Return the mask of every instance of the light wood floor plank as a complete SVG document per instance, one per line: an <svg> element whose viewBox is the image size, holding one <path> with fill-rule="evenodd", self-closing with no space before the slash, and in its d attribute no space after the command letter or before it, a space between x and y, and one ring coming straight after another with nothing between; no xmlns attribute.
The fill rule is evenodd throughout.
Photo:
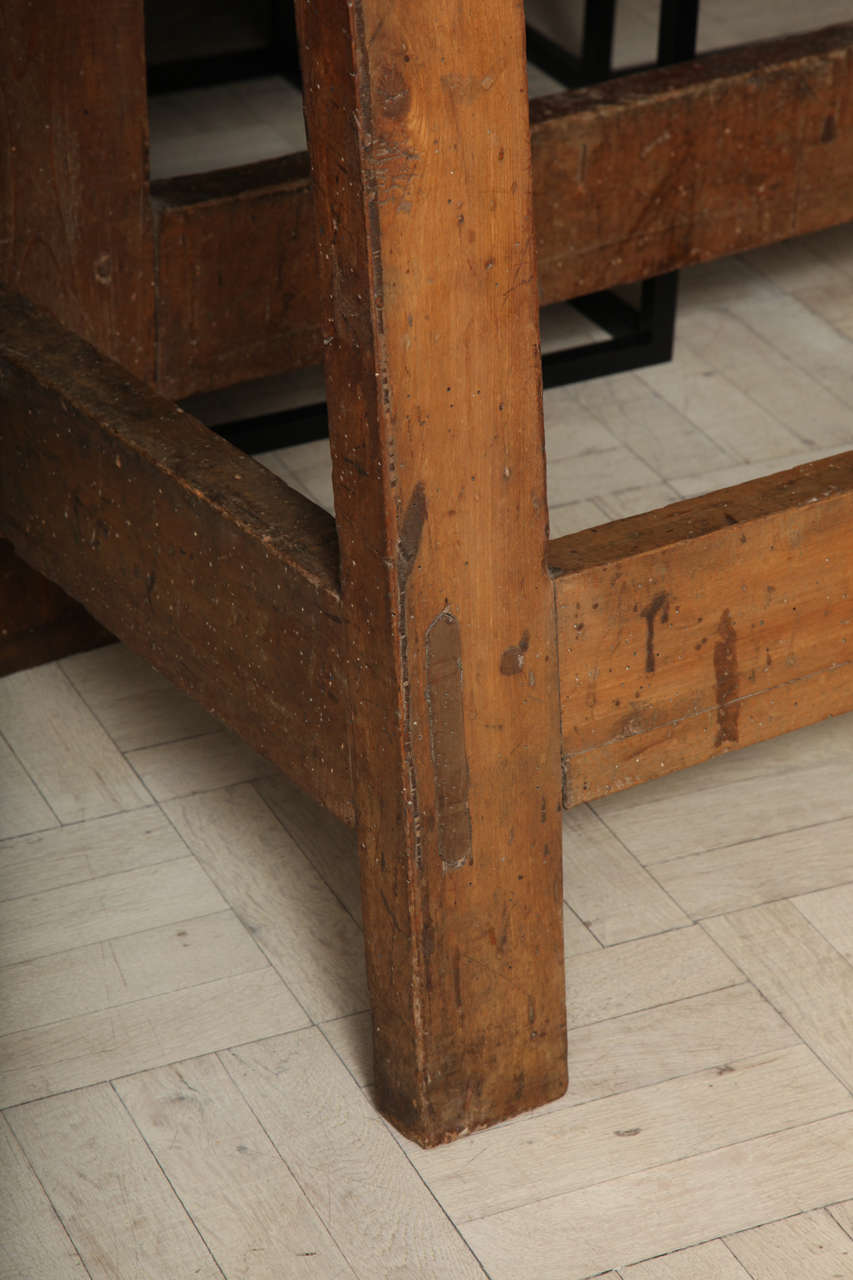
<svg viewBox="0 0 853 1280"><path fill-rule="evenodd" d="M0 899L21 897L104 876L187 857L187 848L156 806L80 823L0 843Z"/></svg>
<svg viewBox="0 0 853 1280"><path fill-rule="evenodd" d="M853 882L795 898L794 902L797 908L814 927L818 929L837 951L853 964Z"/></svg>
<svg viewBox="0 0 853 1280"><path fill-rule="evenodd" d="M61 661L61 668L118 747L123 752L170 742L220 729L221 725L199 705L180 691L142 659L121 644L112 644L96 650L71 656Z"/></svg>
<svg viewBox="0 0 853 1280"><path fill-rule="evenodd" d="M47 1099L9 1112L9 1121L94 1280L151 1280L155 1277L191 1277L195 1280L222 1280L221 1273L116 1095L107 1084L83 1092Z"/></svg>
<svg viewBox="0 0 853 1280"><path fill-rule="evenodd" d="M853 1184L853 1113L758 1138L563 1195L466 1224L462 1231L493 1280L582 1280L601 1271L693 1245L808 1208L824 1206Z"/></svg>
<svg viewBox="0 0 853 1280"><path fill-rule="evenodd" d="M267 967L267 961L231 910L81 947L0 969L0 1036L32 1028Z"/></svg>
<svg viewBox="0 0 853 1280"><path fill-rule="evenodd" d="M66 824L151 804L151 796L57 665L49 664L11 675L0 681L0 727L19 759L61 821Z"/></svg>
<svg viewBox="0 0 853 1280"><path fill-rule="evenodd" d="M0 1038L0 1108L159 1066L305 1026L309 1020L273 969L267 969L224 979Z"/></svg>
<svg viewBox="0 0 853 1280"><path fill-rule="evenodd" d="M360 1087L369 1087L373 1082L372 1021L370 1010L321 1024L321 1030Z"/></svg>
<svg viewBox="0 0 853 1280"><path fill-rule="evenodd" d="M223 1054L222 1060L360 1280L395 1275L401 1259L407 1260L400 1272L408 1280L482 1280L482 1270L414 1170L381 1119L316 1028Z"/></svg>
<svg viewBox="0 0 853 1280"><path fill-rule="evenodd" d="M826 1211L816 1211L773 1222L726 1239L726 1244L754 1280L789 1280L793 1276L801 1276L810 1280L840 1280L853 1275L853 1241Z"/></svg>
<svg viewBox="0 0 853 1280"><path fill-rule="evenodd" d="M0 735L0 840L7 838L58 826L58 819L40 793L31 779L15 756L5 739Z"/></svg>
<svg viewBox="0 0 853 1280"><path fill-rule="evenodd" d="M835 822L817 823L806 828L767 836L725 848L654 864L654 875L688 914L697 919L734 911L844 883L853 878L853 818ZM814 816L824 814L818 803Z"/></svg>
<svg viewBox="0 0 853 1280"><path fill-rule="evenodd" d="M829 1211L834 1219L846 1232L853 1239L853 1200L848 1200L841 1203L831 1205Z"/></svg>
<svg viewBox="0 0 853 1280"><path fill-rule="evenodd" d="M596 802L609 821L610 816L655 801L673 801L678 797L724 786L733 782L742 782L829 764L838 764L842 759L853 763L853 713L847 713L769 740L754 744L622 791Z"/></svg>
<svg viewBox="0 0 853 1280"><path fill-rule="evenodd" d="M564 900L563 905L563 944L564 955L567 959L582 954L602 950L602 944L580 920Z"/></svg>
<svg viewBox="0 0 853 1280"><path fill-rule="evenodd" d="M622 1271L622 1280L752 1280L749 1275L721 1241L717 1240L626 1267Z"/></svg>
<svg viewBox="0 0 853 1280"><path fill-rule="evenodd" d="M535 1114L428 1152L406 1143L406 1150L425 1181L452 1218L461 1223L575 1191L628 1174L660 1166L750 1138L853 1110L851 1095L804 1045L783 1050L542 1116Z"/></svg>
<svg viewBox="0 0 853 1280"><path fill-rule="evenodd" d="M354 1275L273 1144L217 1058L210 1056L122 1079L115 1088L228 1280L346 1280Z"/></svg>
<svg viewBox="0 0 853 1280"><path fill-rule="evenodd" d="M0 1121L0 1265L0 1280L84 1280L87 1273L71 1241L44 1191L4 1119Z"/></svg>
<svg viewBox="0 0 853 1280"><path fill-rule="evenodd" d="M735 780L716 788L682 794L616 811L605 799L593 805L613 832L644 865L653 866L664 861L794 830L813 827L817 818L822 824L853 817L853 788L849 786L850 762L846 760L755 779Z"/></svg>
<svg viewBox="0 0 853 1280"><path fill-rule="evenodd" d="M255 940L286 981L314 1021L323 1021L368 1008L362 932L251 786L244 786L170 803L165 810L243 922L251 929Z"/></svg>
<svg viewBox="0 0 853 1280"><path fill-rule="evenodd" d="M563 815L563 851L564 891L567 901L579 917L605 946L679 927L688 923L688 917L616 838L589 806L581 805Z"/></svg>
<svg viewBox="0 0 853 1280"><path fill-rule="evenodd" d="M72 884L0 903L0 965L7 965L187 919L197 914L209 914L222 910L228 905L194 858L187 857Z"/></svg>
<svg viewBox="0 0 853 1280"><path fill-rule="evenodd" d="M803 916L791 902L779 902L707 921L703 926L812 1049L849 1088L853 1088L853 968Z"/></svg>
<svg viewBox="0 0 853 1280"><path fill-rule="evenodd" d="M358 857L354 831L310 799L281 774L255 782L255 788L332 891L340 900L358 924L362 923Z"/></svg>
<svg viewBox="0 0 853 1280"><path fill-rule="evenodd" d="M566 974L568 1024L571 1029L742 983L743 975L715 945L707 946L708 939L701 929L695 926L618 944L594 953L572 957Z"/></svg>
<svg viewBox="0 0 853 1280"><path fill-rule="evenodd" d="M275 772L274 766L264 760L234 734L227 730L222 729L200 736L128 752L127 758L157 801L163 801L208 791L265 776Z"/></svg>

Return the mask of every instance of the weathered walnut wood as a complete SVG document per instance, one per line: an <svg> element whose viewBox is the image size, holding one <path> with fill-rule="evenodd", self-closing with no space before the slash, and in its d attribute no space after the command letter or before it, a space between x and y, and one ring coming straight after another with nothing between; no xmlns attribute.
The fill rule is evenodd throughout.
<svg viewBox="0 0 853 1280"><path fill-rule="evenodd" d="M67 326L146 380L154 376L154 246L147 192L148 129L143 34L143 0L38 0L3 0L0 11L0 281L47 308Z"/></svg>
<svg viewBox="0 0 853 1280"><path fill-rule="evenodd" d="M554 302L853 219L853 107L851 101L853 23L829 29L706 55L689 64L650 71L532 103L534 198L540 301ZM294 156L237 170L153 184L159 221L159 274L160 390L175 397L320 361L322 348L307 157Z"/></svg>
<svg viewBox="0 0 853 1280"><path fill-rule="evenodd" d="M158 389L170 398L322 362L322 346L314 222L306 153L282 159L153 185L158 249L158 290L157 313L159 341Z"/></svg>
<svg viewBox="0 0 853 1280"><path fill-rule="evenodd" d="M533 138L540 289L544 298L571 297L745 250L845 221L853 217L853 23L713 53L692 61L540 100L535 104Z"/></svg>
<svg viewBox="0 0 853 1280"><path fill-rule="evenodd" d="M516 0L449 0L440 6L389 5L382 0L304 0L299 9L322 273L328 295L326 364L353 727L354 782L379 1105L402 1130L428 1146L558 1096L566 1086L561 900L558 727L553 590L544 568L546 509L522 11Z"/></svg>
<svg viewBox="0 0 853 1280"><path fill-rule="evenodd" d="M551 542L549 556L558 602L565 802L570 804L597 797L853 708L853 456L852 452Z"/></svg>
<svg viewBox="0 0 853 1280"><path fill-rule="evenodd" d="M111 635L87 613L85 609L54 584L32 569L14 554L10 543L0 538L0 677L63 657L72 652L98 647L112 640Z"/></svg>
<svg viewBox="0 0 853 1280"><path fill-rule="evenodd" d="M13 295L0 291L0 532L31 565L85 604L94 616L282 768L305 789L346 820L352 817L335 529L332 518L53 321Z"/></svg>
<svg viewBox="0 0 853 1280"><path fill-rule="evenodd" d="M154 244L147 195L147 123L142 0L109 0L94 7L85 0L3 0L0 13L0 280L50 309L62 321L141 376L153 379L155 352L154 315ZM60 657L102 641L103 632L83 611L25 565L9 561L0 580L0 606L5 634L0 634L0 671Z"/></svg>

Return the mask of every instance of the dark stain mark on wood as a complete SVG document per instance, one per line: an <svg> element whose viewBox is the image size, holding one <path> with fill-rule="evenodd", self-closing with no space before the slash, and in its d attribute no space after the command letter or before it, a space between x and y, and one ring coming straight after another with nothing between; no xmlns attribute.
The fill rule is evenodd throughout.
<svg viewBox="0 0 853 1280"><path fill-rule="evenodd" d="M426 671L426 695L431 755L435 779L436 831L439 854L445 871L456 869L472 863L471 824L468 800L469 786L469 770L464 737L463 692L463 675L460 628L457 620L449 611L443 611L430 624L425 637Z"/></svg>
<svg viewBox="0 0 853 1280"><path fill-rule="evenodd" d="M715 745L719 746L726 742L737 742L739 737L738 725L740 705L737 700L738 694L739 678L736 645L736 634L729 610L727 608L722 614L718 628L719 639L714 648L714 665L716 681L717 717L718 728Z"/></svg>
<svg viewBox="0 0 853 1280"><path fill-rule="evenodd" d="M662 623L667 623L669 618L668 610L669 596L664 592L658 594L642 612L641 616L645 619L647 627L646 654L646 673L654 673L655 667L654 632L656 617L660 614Z"/></svg>
<svg viewBox="0 0 853 1280"><path fill-rule="evenodd" d="M377 86L380 111L384 116L395 119L406 114L409 108L410 100L410 91L405 78L397 67L385 66L380 69Z"/></svg>
<svg viewBox="0 0 853 1280"><path fill-rule="evenodd" d="M615 1136L626 1137L632 1137L637 1136L642 1132L641 1128L631 1128L627 1129L614 1131Z"/></svg>
<svg viewBox="0 0 853 1280"><path fill-rule="evenodd" d="M427 512L424 483L419 482L415 487L404 514L398 540L398 578L400 589L403 592L417 557Z"/></svg>
<svg viewBox="0 0 853 1280"><path fill-rule="evenodd" d="M836 137L837 133L837 129L835 117L830 113L826 118L823 128L821 139L822 143L832 142Z"/></svg>
<svg viewBox="0 0 853 1280"><path fill-rule="evenodd" d="M529 647L529 632L525 630L518 645L507 648L502 654L500 664L500 670L503 675L510 676L520 673L524 665L524 657Z"/></svg>

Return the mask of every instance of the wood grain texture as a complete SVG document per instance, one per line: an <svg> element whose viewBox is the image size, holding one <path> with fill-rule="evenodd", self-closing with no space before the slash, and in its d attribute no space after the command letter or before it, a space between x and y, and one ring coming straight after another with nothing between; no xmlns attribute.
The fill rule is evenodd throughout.
<svg viewBox="0 0 853 1280"><path fill-rule="evenodd" d="M354 1274L291 1171L217 1058L208 1056L155 1071L136 1074L118 1082L115 1088L225 1276L244 1280L352 1280Z"/></svg>
<svg viewBox="0 0 853 1280"><path fill-rule="evenodd" d="M805 920L792 902L778 902L706 921L703 926L771 1003L779 1010L797 1033L849 1088L853 1087L853 966L839 954L823 936Z"/></svg>
<svg viewBox="0 0 853 1280"><path fill-rule="evenodd" d="M853 27L849 24L704 55L692 61L536 101L533 136L537 215L549 239L540 233L538 256L543 297L569 297L740 251L850 219L849 184L839 177L853 170L853 98L850 93Z"/></svg>
<svg viewBox="0 0 853 1280"><path fill-rule="evenodd" d="M7 1107L219 1050L233 1045L280 1035L306 1025L309 1020L279 977L267 966L262 969L139 1000L7 1035L0 1042L0 1106Z"/></svg>
<svg viewBox="0 0 853 1280"><path fill-rule="evenodd" d="M151 807L83 822L77 822L58 830L47 830L5 841L0 846L0 898L9 899L42 893L48 890L134 869L186 858L186 847L159 810Z"/></svg>
<svg viewBox="0 0 853 1280"><path fill-rule="evenodd" d="M4 1119L0 1123L0 1177L4 1193L0 1200L0 1238L3 1244L0 1266L1 1280L17 1280L21 1277L37 1277L41 1280L84 1280L87 1273L56 1212Z"/></svg>
<svg viewBox="0 0 853 1280"><path fill-rule="evenodd" d="M849 709L853 706L853 555L853 452L844 454L552 542L548 554L557 592L566 804L593 798Z"/></svg>
<svg viewBox="0 0 853 1280"><path fill-rule="evenodd" d="M0 792L3 802L0 812L0 839L5 840L18 835L58 826L57 818L5 740L0 736Z"/></svg>
<svg viewBox="0 0 853 1280"><path fill-rule="evenodd" d="M686 66L656 70L534 101L531 113L535 219L540 301L550 303L843 222L853 217L850 70L853 27L848 25L705 55ZM159 262L160 388L174 397L320 361L322 352L321 305L314 288L316 260L311 221L312 193L305 156L294 157L154 184Z"/></svg>
<svg viewBox="0 0 853 1280"><path fill-rule="evenodd" d="M795 906L805 918L853 965L853 882L833 888L814 892L795 899Z"/></svg>
<svg viewBox="0 0 853 1280"><path fill-rule="evenodd" d="M83 1092L46 1099L9 1112L10 1123L78 1250L92 1280L110 1280L117 1276L131 1280L146 1280L153 1275L192 1276L194 1280L221 1280L221 1274L184 1209L115 1093L107 1084Z"/></svg>
<svg viewBox="0 0 853 1280"><path fill-rule="evenodd" d="M126 757L156 800L162 802L183 796L216 789L275 774L275 766L259 756L235 734L223 729L181 740L128 752Z"/></svg>
<svg viewBox="0 0 853 1280"><path fill-rule="evenodd" d="M151 796L56 664L12 674L0 683L0 713L6 738L59 819L66 824L151 805ZM39 710L39 698L46 700Z"/></svg>
<svg viewBox="0 0 853 1280"><path fill-rule="evenodd" d="M281 775L259 780L254 787L291 836L320 876L358 924L362 923L361 897L358 860L355 836L351 828L309 799Z"/></svg>
<svg viewBox="0 0 853 1280"><path fill-rule="evenodd" d="M167 815L243 922L250 928L255 941L284 979L312 1020L327 1020L368 1008L361 931L251 785L239 787L168 803Z"/></svg>
<svg viewBox="0 0 853 1280"><path fill-rule="evenodd" d="M359 1280L392 1275L404 1256L406 1280L483 1280L483 1270L401 1150L390 1131L316 1028L223 1053L221 1060L320 1217L324 1221ZM328 1178L330 1164L341 1176Z"/></svg>
<svg viewBox="0 0 853 1280"><path fill-rule="evenodd" d="M307 117L327 314L324 325L335 497L348 642L356 805L380 1106L400 1128L427 1143L439 1142L557 1095L565 1088L556 698L552 591L543 567L546 510L522 14L515 0L473 7L454 2L437 13L391 8L371 0L300 5Z"/></svg>
<svg viewBox="0 0 853 1280"><path fill-rule="evenodd" d="M0 59L4 68L0 105L0 281L54 312L61 322L147 381L154 377L154 245L147 193L148 134L142 0L110 0L94 9L88 0L51 0L39 5L13 0L0 13Z"/></svg>
<svg viewBox="0 0 853 1280"><path fill-rule="evenodd" d="M200 391L322 362L321 303L318 293L314 217L306 153L280 160L152 184L158 255L157 315L158 333L157 389L170 398L178 398Z"/></svg>
<svg viewBox="0 0 853 1280"><path fill-rule="evenodd" d="M622 1280L752 1280L749 1275L720 1240L716 1240L625 1267L622 1272Z"/></svg>
<svg viewBox="0 0 853 1280"><path fill-rule="evenodd" d="M561 1112L583 1102L645 1087L735 1061L789 1047L797 1042L797 1037L775 1011L744 982L739 986L697 995L572 1029L568 1034L569 1058L572 1069L568 1093L541 1109L543 1115ZM369 1027L363 1014L323 1025L323 1031L357 1081L364 1086L372 1086L373 1072ZM571 984L572 961L566 966Z"/></svg>
<svg viewBox="0 0 853 1280"><path fill-rule="evenodd" d="M585 1280L618 1259L624 1264L700 1243L716 1236L833 1201L850 1183L853 1173L853 1112L657 1166L652 1173L631 1174L466 1224L464 1234L494 1280L521 1280L534 1273L543 1280Z"/></svg>
<svg viewBox="0 0 853 1280"><path fill-rule="evenodd" d="M808 1276L810 1280L836 1280L853 1272L853 1240L824 1209L787 1218L726 1239L726 1244L754 1280L786 1280L792 1273Z"/></svg>
<svg viewBox="0 0 853 1280"><path fill-rule="evenodd" d="M630 1173L651 1169L751 1138L843 1113L852 1107L848 1092L804 1045L701 1072L546 1115L537 1115L472 1137L469 1141L425 1153L407 1147L418 1171L453 1220L462 1223L593 1186Z"/></svg>
<svg viewBox="0 0 853 1280"><path fill-rule="evenodd" d="M351 812L347 731L341 684L341 634L335 530L332 518L50 320L9 294L0 303L3 426L0 495L4 531L30 562L58 580L149 661L236 729L248 743L289 771L294 779L344 817Z"/></svg>
<svg viewBox="0 0 853 1280"><path fill-rule="evenodd" d="M10 964L67 950L74 946L102 940L224 909L227 905L194 858L188 856L155 865L104 876L10 900L0 904L3 937L0 943L0 964Z"/></svg>
<svg viewBox="0 0 853 1280"><path fill-rule="evenodd" d="M742 974L716 946L708 946L709 940L699 927L672 930L650 937L633 940L574 957L567 973L567 1018L569 1027L573 1029L688 998L702 993L734 986L742 982Z"/></svg>
<svg viewBox="0 0 853 1280"><path fill-rule="evenodd" d="M0 1034L4 1035L106 1009L267 967L267 961L232 911L222 911L66 950L0 969L0 985L3 995L0 1011Z"/></svg>
<svg viewBox="0 0 853 1280"><path fill-rule="evenodd" d="M121 644L112 644L92 653L79 653L62 661L62 670L121 751L128 752L215 731L220 728L219 723L147 663Z"/></svg>
<svg viewBox="0 0 853 1280"><path fill-rule="evenodd" d="M604 946L684 926L689 919L598 816L585 806L577 806L564 815L563 862L565 895L572 908Z"/></svg>
<svg viewBox="0 0 853 1280"><path fill-rule="evenodd" d="M851 844L853 821L848 819L750 840L727 848L690 856L675 857L668 861L655 864L654 874L667 891L694 919L726 913L843 883L853 875ZM807 777L790 781L808 787Z"/></svg>

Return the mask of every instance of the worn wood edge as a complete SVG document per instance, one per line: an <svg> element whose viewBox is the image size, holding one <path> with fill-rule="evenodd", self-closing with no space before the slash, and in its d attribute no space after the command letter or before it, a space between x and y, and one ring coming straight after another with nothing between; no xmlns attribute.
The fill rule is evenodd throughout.
<svg viewBox="0 0 853 1280"><path fill-rule="evenodd" d="M345 821L353 821L341 648L343 641L334 520L324 512L57 324L51 317L5 291L0 293L0 446L2 450L0 530L23 560L84 604L95 618L223 720ZM179 519L181 539L165 586L144 570L158 554L155 509ZM241 557L241 570L228 585L204 553L195 526ZM240 658L240 618L248 615L273 644L266 653ZM179 591L182 574L193 591L218 602L218 608L190 626ZM119 520L116 508L122 488L151 513L150 522ZM269 589L266 598L248 597L242 578ZM224 660L233 668L226 683L216 680ZM69 473L72 463L82 467L80 482ZM108 494L102 521L96 507ZM290 728L286 741L278 730L283 722ZM197 649L184 638L193 629Z"/></svg>
<svg viewBox="0 0 853 1280"><path fill-rule="evenodd" d="M786 74L791 63L805 64L811 59L823 64L832 54L845 54L853 44L853 23L839 23L813 31L754 41L708 52L688 61L665 67L653 67L592 85L542 96L531 101L531 124L535 137L537 127L551 121L569 121L592 112L597 116L610 110L624 110L662 99L662 95L675 98L686 94L701 96L704 88L717 86L721 81L753 77L758 70Z"/></svg>
<svg viewBox="0 0 853 1280"><path fill-rule="evenodd" d="M322 355L319 298L315 304L307 286L315 277L311 183L306 152L282 159L152 183L158 250L160 338L158 385L168 396L179 397L318 363ZM667 105L694 118L704 98L727 85L752 95L758 71L768 83L819 77L835 58L849 56L853 42L853 23L810 33L754 43L707 54L691 62L617 78L600 85L543 97L531 103L535 214L541 302L545 304L760 245L853 217L853 197L846 208L840 185L832 211L809 209L809 192L796 197L806 205L787 210L787 196L768 198L774 215L759 226L718 226L720 215L687 208L659 226L653 203L637 224L637 211L625 205L625 226L613 229L614 243L572 246L564 216L552 222L554 213L580 198L553 177L565 148L572 154L585 130L617 135L630 113ZM292 321L250 324L237 354L222 346L215 306L197 318L198 329L187 346L180 293L188 287L179 263L189 239L198 238L217 265L233 257L233 243L228 239L229 209L254 205L263 218L279 203L298 228L277 252L277 264L270 274L300 303ZM167 358L173 340L181 347L181 358L173 366ZM223 306L228 302L230 283L223 292ZM716 230L708 237L705 220ZM625 253L631 243L638 252Z"/></svg>
<svg viewBox="0 0 853 1280"><path fill-rule="evenodd" d="M563 577L656 551L695 539L707 537L736 525L781 514L835 496L853 492L853 451L848 451L747 482L681 501L647 512L613 521L552 540L548 549L548 569L558 585Z"/></svg>

